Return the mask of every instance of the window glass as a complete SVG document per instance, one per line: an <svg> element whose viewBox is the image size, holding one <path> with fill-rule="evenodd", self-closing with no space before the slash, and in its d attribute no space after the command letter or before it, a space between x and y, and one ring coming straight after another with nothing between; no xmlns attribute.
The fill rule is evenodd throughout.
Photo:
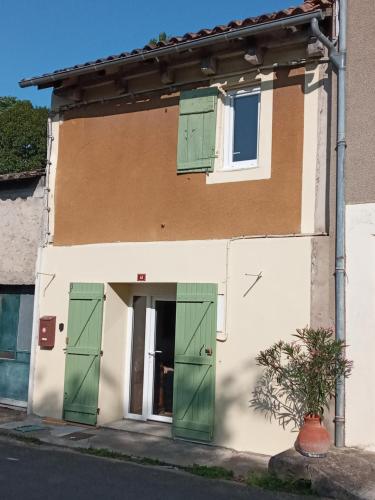
<svg viewBox="0 0 375 500"><path fill-rule="evenodd" d="M257 158L258 142L258 114L259 94L254 94L252 95L238 95L233 98L233 141L232 162L238 162L256 160Z"/></svg>

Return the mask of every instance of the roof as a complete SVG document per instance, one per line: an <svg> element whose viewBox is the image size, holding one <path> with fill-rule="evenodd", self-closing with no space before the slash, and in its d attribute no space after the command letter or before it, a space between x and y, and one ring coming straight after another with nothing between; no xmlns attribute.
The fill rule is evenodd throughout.
<svg viewBox="0 0 375 500"><path fill-rule="evenodd" d="M45 172L44 168L39 170L28 171L20 172L13 172L4 174L0 174L0 183L3 182L13 181L17 180L26 179L30 179L44 176Z"/></svg>
<svg viewBox="0 0 375 500"><path fill-rule="evenodd" d="M19 82L21 87L32 85L36 85L40 82L34 82L34 80L52 77L57 80L60 75L65 77L66 74L80 69L93 67L91 68L98 70L98 65L103 65L109 62L125 60L136 55L148 54L157 49L175 46L183 43L208 37L219 34L228 33L242 28L254 26L298 15L311 13L315 11L329 9L335 0L305 0L301 5L284 9L276 12L261 15L254 17L250 17L240 20L233 20L226 24L216 26L212 28L206 28L202 29L197 32L189 32L181 36L172 36L166 41L160 41L155 44L148 44L141 48L136 48L129 52L121 52L120 54L112 55L102 58L65 68L56 70L50 73L46 73L42 75L23 79Z"/></svg>

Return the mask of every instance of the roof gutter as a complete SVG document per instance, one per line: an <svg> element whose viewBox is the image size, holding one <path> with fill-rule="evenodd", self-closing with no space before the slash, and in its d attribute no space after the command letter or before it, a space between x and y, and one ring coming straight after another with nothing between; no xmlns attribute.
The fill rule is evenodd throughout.
<svg viewBox="0 0 375 500"><path fill-rule="evenodd" d="M140 54L134 54L127 57L119 57L116 59L91 64L80 68L63 70L49 75L21 80L18 85L22 88L41 85L45 86L52 85L56 82L66 78L74 77L83 75L115 66L135 63L188 51L198 48L206 47L219 42L243 38L279 29L297 26L310 23L314 18L318 21L324 19L325 15L322 9L305 14L301 14L251 26L239 28L228 32L211 35L194 40L179 43L175 45L154 49Z"/></svg>

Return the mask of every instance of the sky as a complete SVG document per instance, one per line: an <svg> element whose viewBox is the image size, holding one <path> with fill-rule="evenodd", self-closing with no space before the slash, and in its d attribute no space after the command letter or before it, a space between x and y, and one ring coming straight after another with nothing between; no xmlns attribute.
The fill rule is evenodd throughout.
<svg viewBox="0 0 375 500"><path fill-rule="evenodd" d="M152 38L157 37L160 32L165 32L169 35L179 35L204 28L210 28L218 24L225 24L234 19L239 19L277 10L301 3L303 0L236 0L232 1L214 0L191 0L183 2L176 0L146 0L140 1L118 0L0 0L0 47L1 59L0 82L0 96L15 96L22 99L30 99L36 106L50 105L50 89L38 90L34 87L21 89L18 84L19 80L84 62L144 46Z"/></svg>

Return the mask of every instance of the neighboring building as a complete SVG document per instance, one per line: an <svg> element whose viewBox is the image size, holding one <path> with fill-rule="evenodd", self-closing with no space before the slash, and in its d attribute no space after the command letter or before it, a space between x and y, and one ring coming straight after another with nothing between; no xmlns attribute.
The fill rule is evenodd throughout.
<svg viewBox="0 0 375 500"><path fill-rule="evenodd" d="M375 101L371 85L375 75L373 63L375 55L375 3L371 0L349 0L348 43L347 132L346 193L346 253L347 257L346 314L346 331L349 357L354 360L354 370L346 385L346 441L348 446L361 446L375 451L375 431L373 423L375 412L375 391L373 381L375 377L374 355L375 351L375 309L374 305L375 289L375 126Z"/></svg>
<svg viewBox="0 0 375 500"><path fill-rule="evenodd" d="M28 394L30 357L33 319L35 271L38 248L40 243L44 188L44 171L0 175L0 403L21 406L27 406Z"/></svg>
<svg viewBox="0 0 375 500"><path fill-rule="evenodd" d="M334 22L330 0L310 0L299 7L177 37L153 46L20 82L24 85L54 86L51 157L49 163L49 241L41 253L37 306L39 316L56 316L56 336L54 348L36 348L34 355L35 372L30 409L37 414L90 424L104 424L124 418L168 422L173 436L262 453L273 453L291 446L293 436L248 406L260 372L254 361L258 352L281 338L290 339L296 328L312 325L326 325L329 320L327 266L330 250L327 191L330 70L323 48L310 37L309 21L315 16L329 36Z"/></svg>

